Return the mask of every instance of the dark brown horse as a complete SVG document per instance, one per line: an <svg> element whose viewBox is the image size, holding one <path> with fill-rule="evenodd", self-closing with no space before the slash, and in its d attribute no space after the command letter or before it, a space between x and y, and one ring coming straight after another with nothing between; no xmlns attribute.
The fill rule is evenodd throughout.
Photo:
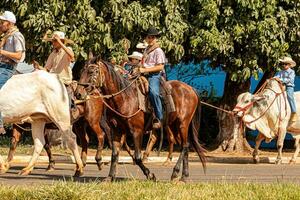
<svg viewBox="0 0 300 200"><path fill-rule="evenodd" d="M89 60L83 70L79 83L81 86L77 87L76 96L83 99L93 95L94 88L99 88L103 94L106 102L109 107L108 112L109 116L117 120L117 124L121 130L125 130L127 135L133 136L135 150L135 162L141 169L147 178L151 180L156 180L155 176L143 163L141 153L142 140L147 120L147 116L143 111L139 109L139 104L136 85L125 79L118 73L114 71L113 67L109 64L100 60L100 58L96 57ZM196 92L189 86L179 81L169 81L173 89L172 96L177 110L168 116L168 120L164 125L167 131L171 132L178 141L182 149L178 160L173 170L171 178L172 180L178 177L182 161L183 167L181 180L184 182L189 175L188 162L189 141L200 157L204 170L206 161L204 153L205 150L201 147L198 141L198 131L197 126L200 122L200 115L197 108L200 108L200 100ZM112 132L113 139L111 165L109 174L105 181L115 180L116 168L119 156L121 135L117 129Z"/></svg>

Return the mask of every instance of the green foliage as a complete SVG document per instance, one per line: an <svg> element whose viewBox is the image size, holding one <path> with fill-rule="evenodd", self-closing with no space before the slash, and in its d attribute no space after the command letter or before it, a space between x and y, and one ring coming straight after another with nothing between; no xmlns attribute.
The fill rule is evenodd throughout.
<svg viewBox="0 0 300 200"><path fill-rule="evenodd" d="M26 38L28 51L27 60L34 58L44 61L51 51L49 43L41 42L41 38L47 30L61 30L66 32L68 37L75 41L74 49L78 59L86 59L89 49L107 59L114 56L117 61L123 60L124 56L134 50L135 45L143 40L142 33L151 26L159 28L162 33L160 40L161 45L171 63L178 62L185 55L190 55L199 59L208 58L212 61L212 66L217 66L221 64L224 70L229 73L232 81L245 81L252 75L257 76L259 71L274 68L278 63L278 58L284 55L290 55L300 64L299 42L300 38L300 2L296 0L200 0L196 1L180 0L154 0L150 1L116 0L83 0L79 1L73 0L25 0L1 0L0 5L1 9L14 11L18 18L18 24Z"/></svg>
<svg viewBox="0 0 300 200"><path fill-rule="evenodd" d="M170 60L179 60L184 54L184 49L182 44L186 38L184 35L188 28L187 22L181 17L181 4L188 1L165 0L167 1L148 1L112 0L97 1L85 0L80 1L70 0L67 1L63 0L33 0L29 1L13 0L5 0L0 2L0 7L4 10L11 10L17 14L18 22L18 26L25 35L27 47L27 60L37 59L44 62L51 50L49 43L42 42L41 39L47 30L53 31L58 30L64 31L69 38L75 41L73 48L78 59L86 59L88 51L92 50L94 53L102 55L107 60L110 56L114 57L119 61L123 59L125 54L127 54L134 50L135 45L143 40L142 33L151 26L159 28L162 32L161 42L162 48L166 51Z"/></svg>
<svg viewBox="0 0 300 200"><path fill-rule="evenodd" d="M278 64L278 59L284 55L289 54L295 59L300 61L299 52L300 27L299 22L300 16L299 1L281 0L260 0L250 1L246 0L226 1L204 0L206 1L199 1L199 6L195 13L195 17L192 23L195 29L191 36L191 43L195 54L211 59L215 66L222 64L224 70L230 74L232 81L243 81L249 79L253 74L256 78L259 71L272 68Z"/></svg>

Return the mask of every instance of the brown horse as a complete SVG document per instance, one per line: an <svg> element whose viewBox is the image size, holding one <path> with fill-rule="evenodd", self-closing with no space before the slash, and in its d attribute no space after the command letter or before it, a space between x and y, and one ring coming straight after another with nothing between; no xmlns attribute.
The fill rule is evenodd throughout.
<svg viewBox="0 0 300 200"><path fill-rule="evenodd" d="M137 89L134 83L123 78L119 73L115 72L112 66L96 57L89 60L83 70L79 83L81 86L77 87L76 96L78 98L84 99L88 96L93 96L92 91L96 88L100 89L104 96L108 108L108 117L112 117L117 120L117 125L129 135L133 137L135 149L135 163L140 167L147 179L156 180L155 175L143 164L141 154L142 138L145 131L145 126L147 123L147 115L139 107L139 103L137 93ZM204 153L205 150L201 147L198 141L198 132L197 128L200 121L200 115L197 108L200 108L200 100L196 92L188 85L179 81L169 81L169 84L173 87L172 96L174 100L176 111L172 113L168 116L168 120L164 125L167 131L171 132L180 144L182 149L178 160L173 170L171 178L172 180L178 177L182 161L183 167L181 180L184 182L189 175L188 162L189 141L198 154L205 170L206 159ZM110 171L106 181L111 181L115 179L116 167L119 156L121 134L115 129L112 133L113 144L112 149L112 154Z"/></svg>

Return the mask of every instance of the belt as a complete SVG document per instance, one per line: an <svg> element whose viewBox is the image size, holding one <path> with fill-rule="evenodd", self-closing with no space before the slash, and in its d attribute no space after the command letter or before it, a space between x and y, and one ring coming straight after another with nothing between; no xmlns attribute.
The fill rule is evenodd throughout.
<svg viewBox="0 0 300 200"><path fill-rule="evenodd" d="M1 61L0 64L0 68L6 68L4 69L14 70L14 65L10 63L8 63Z"/></svg>
<svg viewBox="0 0 300 200"><path fill-rule="evenodd" d="M159 75L161 73L159 72L151 72L147 74L144 75L148 77L150 76Z"/></svg>

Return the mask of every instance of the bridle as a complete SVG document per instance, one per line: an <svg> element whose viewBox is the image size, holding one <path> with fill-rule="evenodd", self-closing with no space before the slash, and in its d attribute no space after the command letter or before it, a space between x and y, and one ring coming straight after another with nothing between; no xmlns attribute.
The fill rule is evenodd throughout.
<svg viewBox="0 0 300 200"><path fill-rule="evenodd" d="M90 81L91 79L91 83L78 83L78 85L80 85L84 87L87 93L84 97L82 102L87 100L91 98L102 98L103 103L112 111L118 115L125 118L130 118L134 116L141 111L141 107L135 112L134 113L129 115L125 115L116 110L109 105L105 100L105 99L109 99L122 93L129 88L139 79L141 75L140 74L135 77L126 87L117 92L112 94L104 95L100 93L95 94L95 90L100 90L104 83L105 79L104 73L102 70L101 66L98 61L98 63L94 64L89 64L86 68L86 70L91 67L96 67L97 70L93 71L92 75L89 78Z"/></svg>
<svg viewBox="0 0 300 200"><path fill-rule="evenodd" d="M259 90L253 95L260 96L262 93L262 91L267 90L269 90L276 94L274 98L270 104L264 112L257 118L250 121L244 121L245 124L250 124L258 120L266 114L266 113L274 103L277 98L282 94L283 94L285 90L284 89L281 82L276 79L273 78L269 80L276 80L280 86L281 92L277 92L272 89L273 88L267 87L266 88L267 81L263 84ZM243 118L247 110L248 110L253 107L254 103L258 101L252 101L245 106L243 107L237 106L236 105L234 109L237 113L242 111L242 115L241 118ZM285 117L287 114L287 105L286 98L284 98L285 102ZM280 108L281 110L281 107ZM280 120L281 122L281 119Z"/></svg>
<svg viewBox="0 0 300 200"><path fill-rule="evenodd" d="M100 65L100 64L96 63L98 64L89 64L86 68L85 70L89 70L89 68L93 67L94 70L93 70L91 75L90 76L88 71L89 79L90 82L84 83L78 82L78 85L80 85L84 87L87 93L87 95L90 95L94 90L102 87L105 80L105 77Z"/></svg>

